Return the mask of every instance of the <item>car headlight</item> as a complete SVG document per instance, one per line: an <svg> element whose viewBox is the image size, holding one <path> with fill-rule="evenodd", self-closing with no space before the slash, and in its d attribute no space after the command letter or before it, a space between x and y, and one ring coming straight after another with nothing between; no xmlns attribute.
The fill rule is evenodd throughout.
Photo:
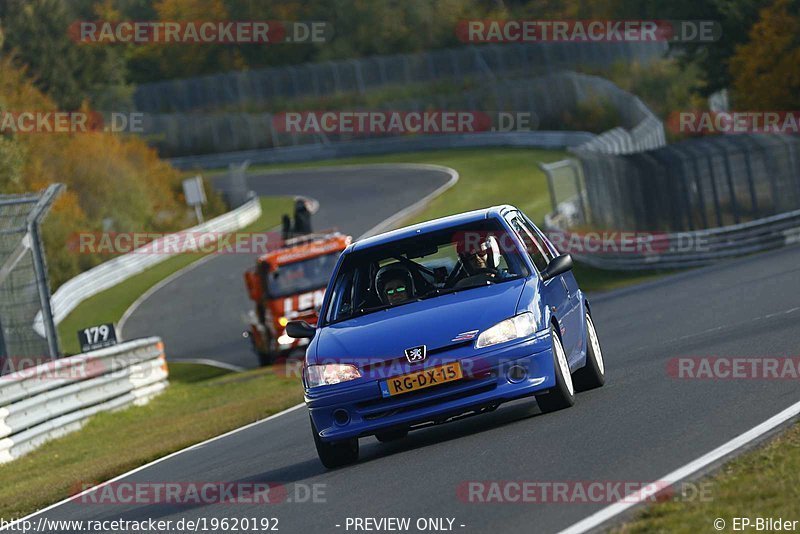
<svg viewBox="0 0 800 534"><path fill-rule="evenodd" d="M308 387L314 387L322 385L330 385L355 379L361 377L359 370L354 365L344 364L326 364L322 365L311 365L306 368L306 380Z"/></svg>
<svg viewBox="0 0 800 534"><path fill-rule="evenodd" d="M533 313L529 312L525 312L514 317L505 320L498 323L484 331L480 334L475 344L475 348L481 348L497 344L532 335L536 330L536 322Z"/></svg>

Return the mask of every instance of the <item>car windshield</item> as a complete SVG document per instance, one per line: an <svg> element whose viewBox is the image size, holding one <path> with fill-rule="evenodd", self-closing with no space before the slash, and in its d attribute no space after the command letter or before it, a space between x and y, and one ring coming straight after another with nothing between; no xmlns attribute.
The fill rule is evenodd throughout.
<svg viewBox="0 0 800 534"><path fill-rule="evenodd" d="M421 300L437 298L441 295L512 280L529 274L512 237L497 220L491 219L449 228L350 253L345 258L336 276L332 294L324 315L328 324Z"/></svg>
<svg viewBox="0 0 800 534"><path fill-rule="evenodd" d="M326 286L329 280L339 256L339 251L280 266L278 269L268 274L267 289L268 296L275 298L301 293Z"/></svg>

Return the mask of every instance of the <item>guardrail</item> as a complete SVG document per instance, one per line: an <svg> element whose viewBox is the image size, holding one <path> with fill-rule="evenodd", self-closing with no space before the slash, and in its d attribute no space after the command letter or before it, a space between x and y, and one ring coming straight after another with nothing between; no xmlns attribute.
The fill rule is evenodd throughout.
<svg viewBox="0 0 800 534"><path fill-rule="evenodd" d="M58 324L83 301L167 259L173 255L163 251L170 249L163 246L163 242L170 237L166 236L155 240L129 253L103 263L78 275L64 283L51 297L51 305L54 322ZM184 232L231 232L247 226L259 218L262 212L259 198L253 198L245 204L225 214L183 231ZM40 335L44 335L43 323L41 313L35 317L34 328ZM148 253L148 250L159 250L159 253Z"/></svg>
<svg viewBox="0 0 800 534"><path fill-rule="evenodd" d="M604 239L600 232L579 233L567 230L563 215L547 215L544 226L552 238L555 233L566 246L559 246L560 252L568 252L578 261L597 268L619 270L673 269L703 266L722 260L778 248L792 244L800 243L800 209L743 223L702 230L666 233L652 232L631 232L627 238L622 238L623 232L611 232L619 236L618 241L611 240L611 246L600 246L592 253L586 253L587 243L592 242L592 234L596 234L596 244ZM627 244L620 243L619 239L627 239Z"/></svg>
<svg viewBox="0 0 800 534"><path fill-rule="evenodd" d="M163 344L159 338L152 337L127 342L106 348L56 360L0 377L0 463L9 462L31 451L45 442L80 428L87 419L97 413L145 403L168 386L168 373Z"/></svg>

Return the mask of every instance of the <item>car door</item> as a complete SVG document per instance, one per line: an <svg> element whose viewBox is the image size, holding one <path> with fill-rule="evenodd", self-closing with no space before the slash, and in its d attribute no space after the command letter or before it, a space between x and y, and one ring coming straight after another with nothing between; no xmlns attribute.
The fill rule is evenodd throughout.
<svg viewBox="0 0 800 534"><path fill-rule="evenodd" d="M584 315L582 297L577 281L572 271L568 271L560 276L567 292L569 303L569 312L570 320L574 321L573 328L573 332L576 338L576 352L585 350L582 344L586 327L584 319ZM524 219L528 227L533 229L540 240L550 252L554 258L561 254L549 239L548 239L539 228L535 225L523 214Z"/></svg>
<svg viewBox="0 0 800 534"><path fill-rule="evenodd" d="M579 325L575 325L575 315L568 290L568 286L562 274L544 282L544 300L557 319L561 328L562 343L571 363L579 354ZM521 212L512 212L507 216L507 220L524 245L534 265L539 273L545 269L554 256L535 231L527 222Z"/></svg>

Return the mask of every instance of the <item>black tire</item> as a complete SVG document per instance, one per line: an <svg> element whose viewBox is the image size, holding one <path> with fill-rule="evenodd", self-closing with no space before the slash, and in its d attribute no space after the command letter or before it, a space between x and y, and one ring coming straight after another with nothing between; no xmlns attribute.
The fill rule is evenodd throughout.
<svg viewBox="0 0 800 534"><path fill-rule="evenodd" d="M406 437L409 433L408 429L402 429L398 430L391 430L377 433L375 436L377 440L383 443L400 440Z"/></svg>
<svg viewBox="0 0 800 534"><path fill-rule="evenodd" d="M584 391L600 387L605 383L605 370L603 357L596 331L589 314L586 315L587 327L587 358L585 366L574 373L573 377L577 391Z"/></svg>
<svg viewBox="0 0 800 534"><path fill-rule="evenodd" d="M317 452L321 462L326 468L331 469L344 466L356 462L359 456L359 449L358 438L352 438L338 442L326 442L321 439L314 425L313 420L311 420L311 427Z"/></svg>
<svg viewBox="0 0 800 534"><path fill-rule="evenodd" d="M260 350L256 350L257 356L258 356L259 364L262 367L267 366L273 364L276 358L275 354L266 352Z"/></svg>
<svg viewBox="0 0 800 534"><path fill-rule="evenodd" d="M265 351L261 349L256 346L255 340L253 340L253 348L258 358L259 364L262 367L270 365L274 363L277 355L269 350ZM270 333L265 334L264 344L269 348L272 344L272 339Z"/></svg>
<svg viewBox="0 0 800 534"><path fill-rule="evenodd" d="M568 365L561 341L554 327L551 326L551 338L553 342L553 347L554 371L556 381L556 385L543 394L535 395L535 399L542 413L547 413L570 407L575 403L575 395L574 388Z"/></svg>

